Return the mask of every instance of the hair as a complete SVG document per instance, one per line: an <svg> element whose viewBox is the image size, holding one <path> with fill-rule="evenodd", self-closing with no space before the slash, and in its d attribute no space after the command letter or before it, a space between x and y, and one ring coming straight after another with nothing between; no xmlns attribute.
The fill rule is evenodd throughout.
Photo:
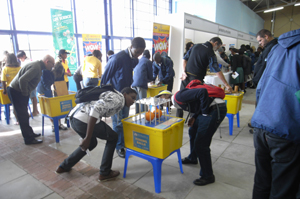
<svg viewBox="0 0 300 199"><path fill-rule="evenodd" d="M249 46L251 45L247 45L244 47L248 50L250 50L251 47Z"/></svg>
<svg viewBox="0 0 300 199"><path fill-rule="evenodd" d="M259 48L258 46L257 51L259 50L261 51L264 50L260 47Z"/></svg>
<svg viewBox="0 0 300 199"><path fill-rule="evenodd" d="M231 50L235 53L238 53L240 51L238 49L234 48Z"/></svg>
<svg viewBox="0 0 300 199"><path fill-rule="evenodd" d="M218 37L214 37L209 40L214 43L217 42L218 45L222 45L223 44L221 39Z"/></svg>
<svg viewBox="0 0 300 199"><path fill-rule="evenodd" d="M254 52L252 48L250 48L250 52L254 53L252 52Z"/></svg>
<svg viewBox="0 0 300 199"><path fill-rule="evenodd" d="M136 90L133 89L129 87L126 87L122 89L121 92L122 94L126 93L127 94L133 93L137 95L137 94Z"/></svg>
<svg viewBox="0 0 300 199"><path fill-rule="evenodd" d="M26 54L23 50L19 50L17 54L17 58L22 58L24 55L26 58Z"/></svg>
<svg viewBox="0 0 300 199"><path fill-rule="evenodd" d="M244 55L244 49L240 48L238 52L240 56L241 55Z"/></svg>
<svg viewBox="0 0 300 199"><path fill-rule="evenodd" d="M272 35L270 31L266 29L263 29L259 31L256 35L256 37L261 36L259 37L264 37L266 35L270 37L272 37Z"/></svg>
<svg viewBox="0 0 300 199"><path fill-rule="evenodd" d="M226 49L223 45L222 47L225 52L226 50Z"/></svg>
<svg viewBox="0 0 300 199"><path fill-rule="evenodd" d="M93 56L97 57L102 63L102 54L100 50L94 50L92 54L93 54Z"/></svg>
<svg viewBox="0 0 300 199"><path fill-rule="evenodd" d="M251 47L253 50L254 53L256 50L255 46L251 46Z"/></svg>
<svg viewBox="0 0 300 199"><path fill-rule="evenodd" d="M186 42L186 47L185 48L186 52L189 50L192 45L194 45L194 43L192 42L188 42L187 44Z"/></svg>
<svg viewBox="0 0 300 199"><path fill-rule="evenodd" d="M143 53L143 56L149 59L150 59L150 51L149 50L145 50Z"/></svg>
<svg viewBox="0 0 300 199"><path fill-rule="evenodd" d="M65 71L61 62L56 62L52 70L53 73L55 78L59 78L63 76Z"/></svg>
<svg viewBox="0 0 300 199"><path fill-rule="evenodd" d="M143 38L139 37L136 37L132 40L131 45L133 48L140 48L145 49L146 45L145 40Z"/></svg>
<svg viewBox="0 0 300 199"><path fill-rule="evenodd" d="M9 53L8 51L3 51L3 55L7 56Z"/></svg>
<svg viewBox="0 0 300 199"><path fill-rule="evenodd" d="M107 52L108 53L106 54L110 56L114 54L114 51L110 50Z"/></svg>
<svg viewBox="0 0 300 199"><path fill-rule="evenodd" d="M20 66L19 62L18 62L16 57L15 54L11 53L10 52L7 56L6 61L6 66L12 66L16 67Z"/></svg>
<svg viewBox="0 0 300 199"><path fill-rule="evenodd" d="M153 60L155 61L161 59L161 54L158 52L156 52L153 56Z"/></svg>

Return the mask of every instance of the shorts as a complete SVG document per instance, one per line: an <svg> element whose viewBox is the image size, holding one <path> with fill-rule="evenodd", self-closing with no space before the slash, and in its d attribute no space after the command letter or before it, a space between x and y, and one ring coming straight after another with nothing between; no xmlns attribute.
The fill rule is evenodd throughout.
<svg viewBox="0 0 300 199"><path fill-rule="evenodd" d="M36 97L36 91L37 93L36 89L36 87L30 94L30 98L32 98Z"/></svg>

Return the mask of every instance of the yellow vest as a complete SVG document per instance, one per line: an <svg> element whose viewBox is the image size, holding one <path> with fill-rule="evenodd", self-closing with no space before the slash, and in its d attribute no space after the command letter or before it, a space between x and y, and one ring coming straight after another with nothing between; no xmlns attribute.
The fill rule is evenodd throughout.
<svg viewBox="0 0 300 199"><path fill-rule="evenodd" d="M66 73L68 72L68 68L69 69L67 60L65 60L65 64L63 61L61 62L63 67L64 67L65 71L64 78L65 82L68 82L68 80L69 82L68 77Z"/></svg>
<svg viewBox="0 0 300 199"><path fill-rule="evenodd" d="M94 56L87 56L84 60L84 64L82 70L82 74L83 78L98 78L102 76L102 65L99 59Z"/></svg>

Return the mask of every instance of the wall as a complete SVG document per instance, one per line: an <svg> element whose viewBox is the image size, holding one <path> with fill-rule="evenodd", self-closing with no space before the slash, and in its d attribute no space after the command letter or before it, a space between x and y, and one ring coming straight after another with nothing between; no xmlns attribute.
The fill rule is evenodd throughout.
<svg viewBox="0 0 300 199"><path fill-rule="evenodd" d="M216 3L216 20L215 22L234 29L243 32L247 33L251 35L256 35L256 33L264 27L264 20L245 5L241 2L238 0L217 0Z"/></svg>
<svg viewBox="0 0 300 199"><path fill-rule="evenodd" d="M287 6L282 10L276 11L275 14L274 33L274 37L278 37L282 34L289 31L299 29L300 27L300 6ZM272 26L271 20L272 18L272 12L270 13L259 13L259 14L265 21L264 28L270 30L271 32Z"/></svg>

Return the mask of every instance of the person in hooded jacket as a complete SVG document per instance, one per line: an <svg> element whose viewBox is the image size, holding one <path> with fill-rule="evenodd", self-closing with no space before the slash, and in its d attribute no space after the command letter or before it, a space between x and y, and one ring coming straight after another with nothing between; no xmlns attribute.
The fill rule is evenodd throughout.
<svg viewBox="0 0 300 199"><path fill-rule="evenodd" d="M267 58L266 68L258 84L256 92L257 107L252 118L251 123L254 128L253 134L255 150L255 161L256 171L254 180L253 199L280 198L299 198L300 170L300 103L300 96L299 98L300 89L300 28L283 34L278 39L278 44L274 45Z"/></svg>

